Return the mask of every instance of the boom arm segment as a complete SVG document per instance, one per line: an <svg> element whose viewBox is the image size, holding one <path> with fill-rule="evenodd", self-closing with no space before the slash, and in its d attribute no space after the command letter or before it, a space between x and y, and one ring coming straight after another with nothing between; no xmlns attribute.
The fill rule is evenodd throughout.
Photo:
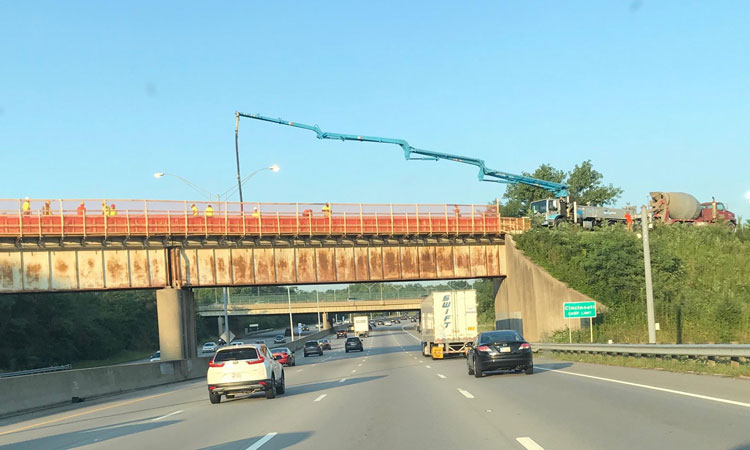
<svg viewBox="0 0 750 450"><path fill-rule="evenodd" d="M567 196L568 185L521 175L516 175L486 167L484 160L470 157L430 151L411 146L406 140L400 139L326 132L321 130L317 125L310 125L254 114L238 113L238 116L304 129L315 132L318 139L383 143L401 146L406 160L447 160L476 166L479 170L477 178L481 181L487 181L512 184L523 184L538 187L553 193L558 197L563 197ZM414 158L413 154L424 156Z"/></svg>

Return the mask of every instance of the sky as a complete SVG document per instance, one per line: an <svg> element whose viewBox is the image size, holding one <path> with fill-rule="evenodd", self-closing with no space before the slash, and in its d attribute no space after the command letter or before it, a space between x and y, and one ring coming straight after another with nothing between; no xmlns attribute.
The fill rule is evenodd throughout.
<svg viewBox="0 0 750 450"><path fill-rule="evenodd" d="M606 181L625 190L617 206L646 204L649 191L685 191L706 202L714 196L739 215L750 219L748 163L750 142L750 3L742 1L590 1L458 2L450 1L308 2L4 2L0 16L0 161L4 167L0 197L204 200L202 196L175 177L153 178L154 171L176 174L215 194L232 188L236 182L234 135L235 110L317 125L327 131L407 139L415 147L482 158L490 168L512 173L531 172L544 163L566 171L589 159ZM278 163L280 172L261 171L243 187L245 201L278 202L414 203L484 203L503 194L504 184L478 182L476 168L451 162L406 161L398 146L318 140L312 132L244 118L240 123L239 144L242 174Z"/></svg>

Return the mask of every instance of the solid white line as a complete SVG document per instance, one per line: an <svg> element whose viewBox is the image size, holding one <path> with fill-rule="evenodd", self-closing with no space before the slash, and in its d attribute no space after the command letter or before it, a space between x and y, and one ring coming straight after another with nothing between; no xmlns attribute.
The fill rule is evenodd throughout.
<svg viewBox="0 0 750 450"><path fill-rule="evenodd" d="M647 385L612 379L577 373L558 370L535 367L535 369L570 375L577 376L611 382L626 385L670 393L707 400L730 404L750 408L750 403L746 403L742 402L719 398L670 389Z"/></svg>
<svg viewBox="0 0 750 450"><path fill-rule="evenodd" d="M515 439L528 450L544 450L544 448L542 447L529 437L519 437Z"/></svg>
<svg viewBox="0 0 750 450"><path fill-rule="evenodd" d="M344 378L343 378L338 382L342 383L346 381L348 379Z"/></svg>
<svg viewBox="0 0 750 450"><path fill-rule="evenodd" d="M441 374L438 374L436 375L443 379L446 379L447 377L445 375Z"/></svg>
<svg viewBox="0 0 750 450"><path fill-rule="evenodd" d="M184 411L180 410L165 415L154 419L151 421L157 421L183 412Z"/></svg>
<svg viewBox="0 0 750 450"><path fill-rule="evenodd" d="M255 443L251 446L246 449L247 450L256 450L258 449L267 442L275 436L278 434L275 432L271 432L273 433L269 433Z"/></svg>
<svg viewBox="0 0 750 450"><path fill-rule="evenodd" d="M424 366L429 369L432 367L429 365Z"/></svg>
<svg viewBox="0 0 750 450"><path fill-rule="evenodd" d="M471 399L475 397L469 392L460 388L457 388L458 391L467 398Z"/></svg>
<svg viewBox="0 0 750 450"><path fill-rule="evenodd" d="M323 394L321 395L314 400L314 402L318 402L320 401L327 396L327 394Z"/></svg>

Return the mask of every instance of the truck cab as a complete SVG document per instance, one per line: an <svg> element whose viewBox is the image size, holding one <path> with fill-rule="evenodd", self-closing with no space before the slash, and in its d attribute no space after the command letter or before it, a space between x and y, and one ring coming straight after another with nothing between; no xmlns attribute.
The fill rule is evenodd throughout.
<svg viewBox="0 0 750 450"><path fill-rule="evenodd" d="M549 199L538 200L531 203L530 208L531 209L530 214L533 217L537 217L542 219L542 226L551 226L555 225L566 218L565 206L561 205L562 201L559 199L547 198Z"/></svg>

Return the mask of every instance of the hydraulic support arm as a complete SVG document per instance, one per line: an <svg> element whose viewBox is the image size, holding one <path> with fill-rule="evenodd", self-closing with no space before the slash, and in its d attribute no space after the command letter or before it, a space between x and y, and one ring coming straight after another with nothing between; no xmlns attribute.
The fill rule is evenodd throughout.
<svg viewBox="0 0 750 450"><path fill-rule="evenodd" d="M476 166L479 170L477 178L481 181L487 181L512 184L523 184L538 187L553 193L557 197L566 197L568 186L560 183L538 179L522 175L516 175L486 167L484 160L476 158L437 152L416 148L410 145L406 140L400 139L326 132L321 130L317 125L310 125L254 114L249 114L238 112L238 117L244 117L308 130L316 133L318 139L330 139L334 140L368 142L391 144L400 146L404 150L404 155L407 160L447 160ZM412 155L422 155L416 158Z"/></svg>

